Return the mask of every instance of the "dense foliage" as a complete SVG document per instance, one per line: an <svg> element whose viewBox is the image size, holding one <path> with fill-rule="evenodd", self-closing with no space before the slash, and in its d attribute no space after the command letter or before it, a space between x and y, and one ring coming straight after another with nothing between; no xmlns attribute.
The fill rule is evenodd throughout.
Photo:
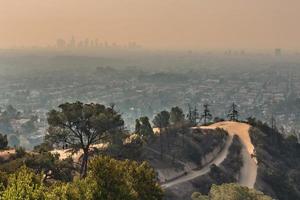
<svg viewBox="0 0 300 200"><path fill-rule="evenodd" d="M236 184L225 184L221 185L213 185L208 195L206 196L199 193L193 193L192 198L192 200L272 200L272 198L263 194L263 193L257 191L253 189L248 189L250 188L240 186Z"/></svg>
<svg viewBox="0 0 300 200"><path fill-rule="evenodd" d="M112 138L111 136L116 133L117 133L123 128L124 122L120 114L114 110L114 107L105 107L104 105L91 103L92 104L84 104L80 102L74 103L66 103L59 106L60 110L51 110L48 114L48 118L49 128L48 130L49 134L47 138L50 141L58 145L63 145L75 151L83 150L83 157L80 172L81 176L85 176L87 171L87 166L89 154L90 147L95 144L107 141Z"/></svg>
<svg viewBox="0 0 300 200"><path fill-rule="evenodd" d="M6 148L7 148L8 144L7 135L4 135L0 134L0 150L2 150Z"/></svg>
<svg viewBox="0 0 300 200"><path fill-rule="evenodd" d="M259 189L272 196L281 200L289 200L300 199L300 186L299 182L300 178L299 168L300 164L300 144L295 136L290 136L286 138L283 137L276 128L273 129L266 124L261 122L254 119L249 120L253 126L250 130L250 134L252 141L255 146L256 151L256 155L258 162L258 178L257 185ZM264 186L267 185L268 187Z"/></svg>
<svg viewBox="0 0 300 200"><path fill-rule="evenodd" d="M53 155L49 152L37 153L26 153L23 148L18 148L15 154L12 154L9 160L4 163L0 165L0 171L8 173L13 173L18 170L25 165L29 169L37 173L44 173L45 177L45 180L54 180L67 182L72 180L75 169L73 164L73 160L69 158L62 160L59 159L57 155Z"/></svg>
<svg viewBox="0 0 300 200"><path fill-rule="evenodd" d="M146 163L139 163L127 160L123 161L119 161L108 157L96 157L90 162L90 166L87 177L83 179L75 179L74 181L67 183L58 182L49 186L49 184L45 184L45 176L42 172L37 174L25 166L22 167L14 173L8 176L1 176L0 183L0 199L7 200L58 200L56 199L65 200L142 200L162 200L162 191L156 181L156 175L153 169Z"/></svg>

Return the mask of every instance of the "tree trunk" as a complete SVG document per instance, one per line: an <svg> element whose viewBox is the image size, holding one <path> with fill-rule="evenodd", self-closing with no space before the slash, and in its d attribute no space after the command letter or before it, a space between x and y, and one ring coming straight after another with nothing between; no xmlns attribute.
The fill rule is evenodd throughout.
<svg viewBox="0 0 300 200"><path fill-rule="evenodd" d="M162 134L162 130L160 130L160 155L162 161L163 159L163 147Z"/></svg>
<svg viewBox="0 0 300 200"><path fill-rule="evenodd" d="M89 156L88 154L88 150L83 150L84 154L83 152L83 158L81 163L80 176L81 178L85 178L87 174L88 157Z"/></svg>

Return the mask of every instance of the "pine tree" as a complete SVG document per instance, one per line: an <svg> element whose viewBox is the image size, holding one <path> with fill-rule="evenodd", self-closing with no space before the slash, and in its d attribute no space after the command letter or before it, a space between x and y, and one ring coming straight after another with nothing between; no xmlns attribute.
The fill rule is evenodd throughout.
<svg viewBox="0 0 300 200"><path fill-rule="evenodd" d="M238 118L239 114L237 110L237 105L234 103L232 103L231 108L227 116L228 117L230 121L238 121Z"/></svg>
<svg viewBox="0 0 300 200"><path fill-rule="evenodd" d="M208 104L204 104L203 107L204 107L204 111L201 117L201 119L204 119L204 125L207 125L207 122L212 119L212 114L210 112L209 107L208 109L209 105Z"/></svg>
<svg viewBox="0 0 300 200"><path fill-rule="evenodd" d="M188 120L192 126L196 126L197 125L197 121L199 118L199 113L197 107L196 109L196 105L193 110L192 107L189 105L188 104L189 110L187 116Z"/></svg>

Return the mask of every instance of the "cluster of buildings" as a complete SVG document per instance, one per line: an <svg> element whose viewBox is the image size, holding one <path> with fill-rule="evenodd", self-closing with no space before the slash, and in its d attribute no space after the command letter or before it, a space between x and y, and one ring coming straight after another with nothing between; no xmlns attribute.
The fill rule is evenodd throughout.
<svg viewBox="0 0 300 200"><path fill-rule="evenodd" d="M204 104L208 104L213 117L226 118L233 102L238 105L239 119L254 117L268 123L274 118L277 127L286 133L298 133L300 121L300 74L297 68L289 67L283 67L274 65L255 69L229 68L224 67L208 69L179 70L175 72L171 70L144 70L137 68L127 67L119 68L112 66L81 68L64 67L57 70L52 70L44 72L39 71L26 74L16 77L4 77L0 81L0 106L11 104L23 113L31 113L38 116L36 124L38 130L35 133L37 137L41 137L45 134L47 126L47 112L61 104L67 102L83 101L87 103L96 102L108 105L113 102L121 113L129 130L134 129L135 119L146 115L152 120L155 114L163 110L168 110L174 106L180 106L187 114L189 106L196 107L201 114Z"/></svg>
<svg viewBox="0 0 300 200"><path fill-rule="evenodd" d="M126 44L118 44L114 42L111 43L106 41L102 42L101 42L97 39L91 39L87 38L82 40L76 41L74 37L73 37L69 40L67 40L60 38L56 40L56 45L54 46L58 49L98 49L105 48L103 49L112 48L117 49L121 48L132 49L137 49L141 48L141 45L140 45L135 42L129 42Z"/></svg>

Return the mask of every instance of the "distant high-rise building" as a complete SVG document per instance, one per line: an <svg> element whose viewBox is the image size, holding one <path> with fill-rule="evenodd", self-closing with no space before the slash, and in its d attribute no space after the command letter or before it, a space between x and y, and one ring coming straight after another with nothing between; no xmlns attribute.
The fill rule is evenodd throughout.
<svg viewBox="0 0 300 200"><path fill-rule="evenodd" d="M82 48L83 46L83 42L81 41L79 41L78 46L77 44L78 48Z"/></svg>
<svg viewBox="0 0 300 200"><path fill-rule="evenodd" d="M282 50L280 48L276 48L278 49L275 49L275 56L281 56L282 54Z"/></svg>
<svg viewBox="0 0 300 200"><path fill-rule="evenodd" d="M71 48L75 48L76 46L76 42L74 36L72 36L72 40L71 38L69 46Z"/></svg>
<svg viewBox="0 0 300 200"><path fill-rule="evenodd" d="M89 48L90 42L88 38L86 40L85 38L84 45L87 49L88 46Z"/></svg>
<svg viewBox="0 0 300 200"><path fill-rule="evenodd" d="M66 44L65 40L61 39L57 39L56 44L57 48L65 48Z"/></svg>

